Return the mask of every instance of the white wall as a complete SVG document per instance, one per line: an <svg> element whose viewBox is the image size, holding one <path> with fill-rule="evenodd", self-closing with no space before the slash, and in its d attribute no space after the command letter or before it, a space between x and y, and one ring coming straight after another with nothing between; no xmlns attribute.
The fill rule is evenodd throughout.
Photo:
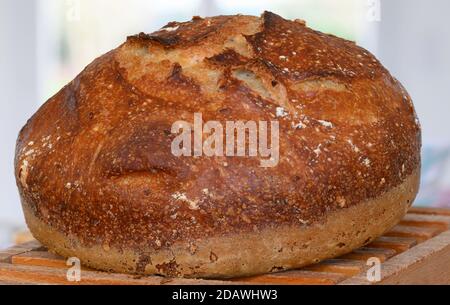
<svg viewBox="0 0 450 305"><path fill-rule="evenodd" d="M450 145L450 27L447 22L450 14L450 0L435 0L431 1L419 0L383 0L381 4L382 9L378 53L381 61L389 69L393 75L403 83L412 97L422 125L424 144Z"/></svg>
<svg viewBox="0 0 450 305"><path fill-rule="evenodd" d="M37 108L36 95L36 60L35 47L36 43L35 26L35 1L23 0L0 0L0 141L1 145L0 154L0 246L5 243L6 234L3 234L7 227L10 229L23 223L23 219L19 205L17 190L13 176L13 162L16 137L19 130L30 116Z"/></svg>

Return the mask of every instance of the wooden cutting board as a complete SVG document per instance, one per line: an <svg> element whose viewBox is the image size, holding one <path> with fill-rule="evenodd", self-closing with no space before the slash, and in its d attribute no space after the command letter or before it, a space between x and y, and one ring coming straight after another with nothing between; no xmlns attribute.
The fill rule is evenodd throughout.
<svg viewBox="0 0 450 305"><path fill-rule="evenodd" d="M36 241L24 243L0 252L0 284L100 284L151 285L174 284L322 284L450 284L450 209L420 208L412 208L398 225L370 244L343 256L299 269L250 277L227 280L212 280L168 278L157 276L136 276L103 272L81 267L81 282L69 282L66 275L69 267L65 259L49 252ZM381 263L380 282L368 281L367 272L373 273L373 266L368 264L368 258L377 258Z"/></svg>

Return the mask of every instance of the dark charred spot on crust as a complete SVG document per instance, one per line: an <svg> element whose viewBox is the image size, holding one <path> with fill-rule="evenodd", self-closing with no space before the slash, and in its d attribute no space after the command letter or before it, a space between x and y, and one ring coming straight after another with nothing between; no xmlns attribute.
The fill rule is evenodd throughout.
<svg viewBox="0 0 450 305"><path fill-rule="evenodd" d="M276 27L283 22L288 21L278 15L268 11L264 11L262 15L263 21L263 26L265 30L268 29Z"/></svg>
<svg viewBox="0 0 450 305"><path fill-rule="evenodd" d="M173 259L173 260L167 263L158 264L155 266L158 271L162 274L167 276L176 277L180 275L180 271L178 269L179 265L177 263L175 259Z"/></svg>
<svg viewBox="0 0 450 305"><path fill-rule="evenodd" d="M278 83L282 76L283 76L281 67L275 65L270 61L266 60L262 58L259 58L253 62L255 63L253 64L260 65L266 69L268 71L275 77L279 79L275 81Z"/></svg>
<svg viewBox="0 0 450 305"><path fill-rule="evenodd" d="M127 100L128 105L129 107L133 107L136 106L137 102L135 99L131 98Z"/></svg>
<svg viewBox="0 0 450 305"><path fill-rule="evenodd" d="M224 16L214 17L215 18L204 19L200 17L195 17L189 22L181 22L183 23L176 22L170 23L160 30L150 34L141 33L137 35L128 37L128 41L135 42L155 42L165 48L171 48L179 46L186 47L197 44L211 35L213 35L225 24L232 20L228 17ZM178 26L177 30L169 31L165 30L169 27L173 27Z"/></svg>
<svg viewBox="0 0 450 305"><path fill-rule="evenodd" d="M175 83L179 86L187 87L196 91L196 92L200 92L201 90L199 85L192 79L184 75L183 75L181 66L179 63L175 63L173 66L171 73L168 78L168 81Z"/></svg>
<svg viewBox="0 0 450 305"><path fill-rule="evenodd" d="M168 28L170 28L175 27L180 25L180 23L175 21L174 21L167 23L163 28L163 29Z"/></svg>
<svg viewBox="0 0 450 305"><path fill-rule="evenodd" d="M96 161L99 167L103 169L105 176L110 178L133 174L140 175L147 175L149 176L157 174L165 176L178 175L184 171L181 169L176 171L175 167L182 161L171 154L167 154L161 147L167 147L170 152L171 138L167 136L166 131L171 128L167 123L154 121L141 126L139 129L125 128L126 132L112 133L110 137L116 137L117 141L105 144Z"/></svg>
<svg viewBox="0 0 450 305"><path fill-rule="evenodd" d="M165 35L148 35L148 40L156 42L160 44L165 47L171 47L176 45L180 42L180 38L175 34L167 34Z"/></svg>
<svg viewBox="0 0 450 305"><path fill-rule="evenodd" d="M183 82L186 80L184 76L183 78L182 72L182 68L180 64L179 63L175 63L173 66L172 71L169 77L167 78L170 80L179 81Z"/></svg>
<svg viewBox="0 0 450 305"><path fill-rule="evenodd" d="M233 66L245 64L248 60L248 59L239 54L235 51L231 49L226 49L226 50L221 53L220 53L209 58L207 58L207 61L217 65L229 66Z"/></svg>
<svg viewBox="0 0 450 305"><path fill-rule="evenodd" d="M240 83L240 81L236 79L232 76L232 73L230 68L226 68L223 73L223 76L219 79L218 84L218 86L219 90L226 91L226 90L235 86L238 86Z"/></svg>
<svg viewBox="0 0 450 305"><path fill-rule="evenodd" d="M210 261L212 262L216 262L218 260L218 256L213 252L211 250L210 255Z"/></svg>
<svg viewBox="0 0 450 305"><path fill-rule="evenodd" d="M127 37L127 42L140 44L144 45L147 43L156 43L166 48L173 47L180 43L180 37L175 33L163 31L159 31L154 34L147 34L142 32L136 35L130 36Z"/></svg>
<svg viewBox="0 0 450 305"><path fill-rule="evenodd" d="M136 264L136 272L140 274L144 274L146 266L150 264L151 265L152 263L150 255L143 254L145 255L140 255L137 263Z"/></svg>
<svg viewBox="0 0 450 305"><path fill-rule="evenodd" d="M219 113L225 115L227 115L231 113L231 112L230 108L221 108L220 110L219 108Z"/></svg>
<svg viewBox="0 0 450 305"><path fill-rule="evenodd" d="M163 46L169 46L174 45L178 42L178 38L175 36L169 37L165 37L148 34L141 32L139 34L127 37L127 42L134 43L144 43L153 42L151 41L158 43Z"/></svg>

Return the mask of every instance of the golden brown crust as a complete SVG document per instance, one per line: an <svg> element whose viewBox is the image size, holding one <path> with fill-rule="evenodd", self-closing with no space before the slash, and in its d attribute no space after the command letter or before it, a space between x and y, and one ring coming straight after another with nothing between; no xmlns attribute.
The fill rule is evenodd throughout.
<svg viewBox="0 0 450 305"><path fill-rule="evenodd" d="M302 23L285 20L266 11L261 18L246 16L222 16L170 24L158 32L130 37L123 45L95 60L79 76L43 105L22 129L17 142L15 164L17 182L22 200L35 216L59 232L76 238L84 247L103 245L145 254L148 249L169 250L176 244L233 234L261 232L269 227L297 226L316 223L334 211L350 208L385 193L402 184L420 165L420 131L410 98L403 88L370 53L348 41L311 30ZM280 121L280 163L274 168L260 168L258 158L217 157L185 158L174 157L170 149L174 134L169 133L173 122L180 120L192 121L194 111L202 113L204 120ZM277 118L277 107L282 107L288 115ZM195 210L187 202L195 202ZM180 193L188 200L179 200Z"/></svg>

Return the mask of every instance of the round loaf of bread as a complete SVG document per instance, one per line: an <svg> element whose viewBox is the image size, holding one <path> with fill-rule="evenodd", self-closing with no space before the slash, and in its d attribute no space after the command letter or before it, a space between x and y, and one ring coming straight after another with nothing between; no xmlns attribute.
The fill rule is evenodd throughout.
<svg viewBox="0 0 450 305"><path fill-rule="evenodd" d="M26 221L35 238L52 251L66 257L78 257L84 265L107 271L171 276L221 278L251 275L296 268L343 254L368 243L397 223L416 197L420 172L420 129L410 97L400 83L367 51L346 40L312 30L299 20L290 21L266 11L261 17L236 15L207 18L194 17L190 22L172 22L157 32L129 37L124 44L95 60L80 74L39 109L21 130L16 146L15 173ZM210 155L190 156L173 154L172 144L179 135L172 131L175 121L194 122L194 114L201 114L203 122L279 122L279 159L271 166L261 166L262 153L251 156Z"/></svg>

